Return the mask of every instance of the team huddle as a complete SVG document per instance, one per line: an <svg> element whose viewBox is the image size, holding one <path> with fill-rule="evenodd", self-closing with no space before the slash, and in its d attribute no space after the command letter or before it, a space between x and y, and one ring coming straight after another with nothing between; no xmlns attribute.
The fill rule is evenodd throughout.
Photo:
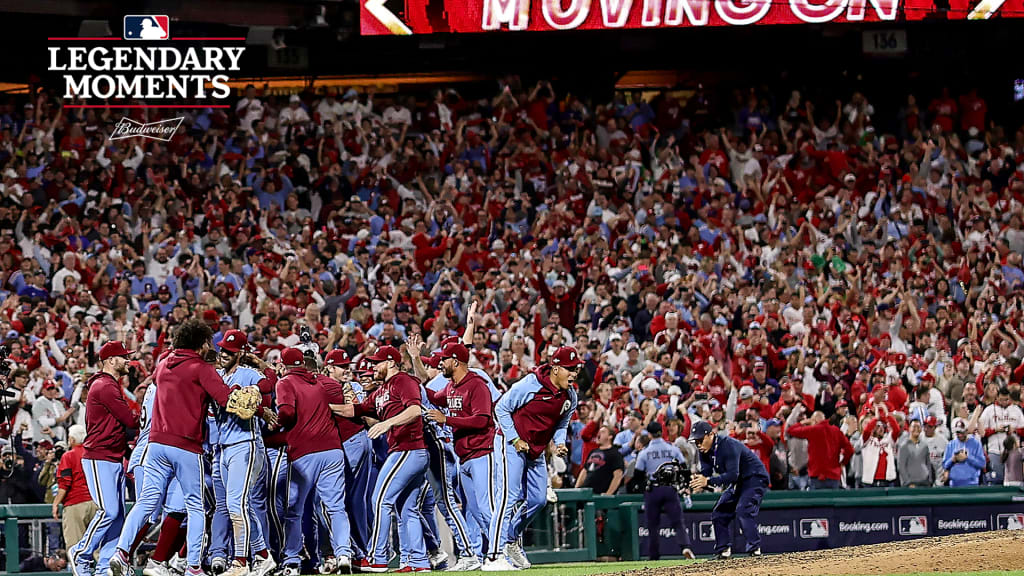
<svg viewBox="0 0 1024 576"><path fill-rule="evenodd" d="M384 345L354 364L343 349L332 350L322 357L311 349L287 348L274 368L247 351L246 333L230 329L214 344L209 326L189 319L174 332L173 349L160 359L139 413L130 408L118 381L127 371L131 352L120 342L109 342L100 349L101 370L89 382L83 464L90 493L99 508L82 539L68 551L74 576L132 576L136 550L147 534L159 526L159 538L142 572L146 576L169 576L178 565L189 576L204 574L204 567L229 576L299 576L304 559L316 563L321 573L386 572L397 553L401 573L433 569L506 571L530 567L521 545L522 533L547 500L546 450L553 441L556 453L565 454L567 427L578 402L573 384L582 361L573 347L558 348L547 362L500 394L485 373L468 368L469 350L460 338L445 339L439 350L422 357L422 342L414 335L400 349ZM436 505L450 530L457 558L451 558L441 549L434 511ZM131 477L137 501L126 515L125 490ZM128 451L128 429L140 430L133 450Z"/></svg>

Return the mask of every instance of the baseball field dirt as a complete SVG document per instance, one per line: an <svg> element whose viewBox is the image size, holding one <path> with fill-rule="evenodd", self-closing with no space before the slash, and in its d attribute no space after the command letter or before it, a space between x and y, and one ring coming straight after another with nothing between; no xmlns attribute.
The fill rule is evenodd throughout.
<svg viewBox="0 0 1024 576"><path fill-rule="evenodd" d="M771 555L758 558L736 558L726 561L711 561L676 567L669 567L637 571L646 576L667 576L709 574L716 576L839 576L988 571L1024 570L1024 556L1021 552L1024 541L1024 531L999 531L932 538L829 550Z"/></svg>

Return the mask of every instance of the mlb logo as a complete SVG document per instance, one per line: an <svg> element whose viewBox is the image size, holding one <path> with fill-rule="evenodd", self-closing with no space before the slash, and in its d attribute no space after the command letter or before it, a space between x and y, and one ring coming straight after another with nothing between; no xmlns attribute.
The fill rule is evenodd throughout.
<svg viewBox="0 0 1024 576"><path fill-rule="evenodd" d="M123 21L123 37L127 40L165 40L169 39L169 17L165 15L125 15Z"/></svg>
<svg viewBox="0 0 1024 576"><path fill-rule="evenodd" d="M800 537L806 539L829 538L829 519L815 518L813 519L801 519L800 524Z"/></svg>
<svg viewBox="0 0 1024 576"><path fill-rule="evenodd" d="M928 531L928 519L924 516L901 516L899 519L899 531L900 535L913 536L920 536L927 535Z"/></svg>
<svg viewBox="0 0 1024 576"><path fill-rule="evenodd" d="M997 517L997 528L1001 530L1020 530L1024 529L1024 514L999 514Z"/></svg>
<svg viewBox="0 0 1024 576"><path fill-rule="evenodd" d="M713 523L710 521L703 521L698 524L698 533L700 541L709 541L711 542L715 541L715 533Z"/></svg>

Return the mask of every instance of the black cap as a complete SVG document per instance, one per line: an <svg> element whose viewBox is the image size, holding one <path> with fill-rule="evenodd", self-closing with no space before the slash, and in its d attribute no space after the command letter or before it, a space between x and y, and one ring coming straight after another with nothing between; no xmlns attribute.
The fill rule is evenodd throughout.
<svg viewBox="0 0 1024 576"><path fill-rule="evenodd" d="M658 436L662 435L663 430L661 424L656 421L651 421L647 426L647 431L650 435L654 436Z"/></svg>
<svg viewBox="0 0 1024 576"><path fill-rule="evenodd" d="M699 421L694 423L692 427L689 439L693 442L700 442L706 436L712 433L712 427L705 421Z"/></svg>

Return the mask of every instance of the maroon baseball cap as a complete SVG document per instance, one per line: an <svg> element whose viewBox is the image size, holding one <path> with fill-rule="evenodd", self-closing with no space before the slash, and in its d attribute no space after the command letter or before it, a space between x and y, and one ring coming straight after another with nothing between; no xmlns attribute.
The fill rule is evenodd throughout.
<svg viewBox="0 0 1024 576"><path fill-rule="evenodd" d="M221 339L218 344L220 348L229 352L236 353L240 352L247 344L247 337L244 332L237 330L228 330Z"/></svg>
<svg viewBox="0 0 1024 576"><path fill-rule="evenodd" d="M158 294L170 294L170 288L166 284L160 286L157 291Z"/></svg>
<svg viewBox="0 0 1024 576"><path fill-rule="evenodd" d="M295 348L286 348L281 355L281 360L284 365L290 367L298 367L304 365L304 360L303 353L299 350Z"/></svg>
<svg viewBox="0 0 1024 576"><path fill-rule="evenodd" d="M401 363L401 354L398 349L392 346L381 346L369 359L370 361L375 363L389 361L393 361L397 363Z"/></svg>
<svg viewBox="0 0 1024 576"><path fill-rule="evenodd" d="M100 348L99 355L100 360L104 361L112 357L125 356L130 356L133 352L127 349L121 341L112 341L105 344Z"/></svg>
<svg viewBox="0 0 1024 576"><path fill-rule="evenodd" d="M361 375L373 375L374 371L374 367L372 362L366 357L362 357L358 362L356 366L356 372Z"/></svg>
<svg viewBox="0 0 1024 576"><path fill-rule="evenodd" d="M351 362L348 353L343 349L334 349L328 353L325 359L325 364L335 366L348 366Z"/></svg>
<svg viewBox="0 0 1024 576"><path fill-rule="evenodd" d="M929 426L937 426L938 422L937 418L934 416L930 416L925 419L924 424L924 425Z"/></svg>
<svg viewBox="0 0 1024 576"><path fill-rule="evenodd" d="M558 366L570 368L581 365L583 362L575 348L567 346L563 346L554 352L549 363L553 366Z"/></svg>
<svg viewBox="0 0 1024 576"><path fill-rule="evenodd" d="M433 354L429 356L421 356L421 360L425 365L430 367L436 369L438 368L442 358L440 354Z"/></svg>
<svg viewBox="0 0 1024 576"><path fill-rule="evenodd" d="M465 345L460 342L446 343L442 348L440 354L440 359L454 358L460 362L464 363L468 363L469 359L469 352Z"/></svg>

